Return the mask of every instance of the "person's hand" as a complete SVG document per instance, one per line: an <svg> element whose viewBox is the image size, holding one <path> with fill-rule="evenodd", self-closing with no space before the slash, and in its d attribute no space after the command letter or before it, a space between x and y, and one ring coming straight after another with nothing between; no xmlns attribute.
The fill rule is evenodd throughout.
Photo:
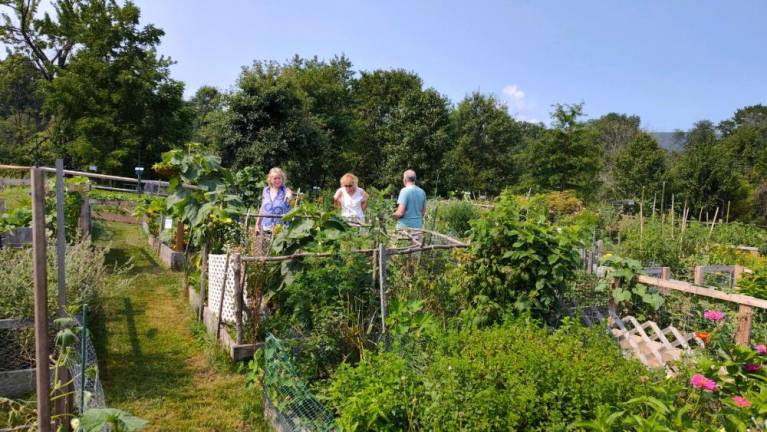
<svg viewBox="0 0 767 432"><path fill-rule="evenodd" d="M289 189L288 189L285 194L285 198L286 202L288 202L292 199L293 195L292 191Z"/></svg>

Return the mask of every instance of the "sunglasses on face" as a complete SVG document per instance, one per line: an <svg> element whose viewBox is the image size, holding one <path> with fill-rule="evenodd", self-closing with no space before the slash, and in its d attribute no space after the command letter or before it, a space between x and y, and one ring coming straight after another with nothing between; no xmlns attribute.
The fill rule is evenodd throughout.
<svg viewBox="0 0 767 432"><path fill-rule="evenodd" d="M350 187L354 187L354 185L343 185L343 187L350 188Z"/></svg>

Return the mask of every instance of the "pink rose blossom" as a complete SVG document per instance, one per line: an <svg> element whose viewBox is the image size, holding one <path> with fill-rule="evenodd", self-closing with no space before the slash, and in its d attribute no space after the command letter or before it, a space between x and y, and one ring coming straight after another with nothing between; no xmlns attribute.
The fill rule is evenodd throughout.
<svg viewBox="0 0 767 432"><path fill-rule="evenodd" d="M708 392L712 392L717 389L717 385L715 381L709 379L704 376L699 374L696 374L692 376L690 381L691 385L697 389L703 390Z"/></svg>
<svg viewBox="0 0 767 432"><path fill-rule="evenodd" d="M760 345L757 345L753 348L760 354L767 354L767 346L763 344L758 344Z"/></svg>
<svg viewBox="0 0 767 432"><path fill-rule="evenodd" d="M744 370L749 373L755 373L759 372L762 368L762 364L745 364L743 367Z"/></svg>
<svg viewBox="0 0 767 432"><path fill-rule="evenodd" d="M721 321L725 319L725 315L723 312L716 310L706 310L703 315L705 319L712 321Z"/></svg>
<svg viewBox="0 0 767 432"><path fill-rule="evenodd" d="M731 398L737 406L742 407L747 407L751 406L751 402L741 396L735 396Z"/></svg>

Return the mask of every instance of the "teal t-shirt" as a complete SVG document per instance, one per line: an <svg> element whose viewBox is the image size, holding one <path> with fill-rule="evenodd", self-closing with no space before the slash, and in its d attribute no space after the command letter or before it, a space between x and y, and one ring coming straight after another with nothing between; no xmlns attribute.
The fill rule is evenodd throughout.
<svg viewBox="0 0 767 432"><path fill-rule="evenodd" d="M401 189L397 202L398 204L405 205L405 211L403 217L399 219L396 225L399 228L423 228L423 218L422 214L426 204L426 194L419 186L411 185Z"/></svg>

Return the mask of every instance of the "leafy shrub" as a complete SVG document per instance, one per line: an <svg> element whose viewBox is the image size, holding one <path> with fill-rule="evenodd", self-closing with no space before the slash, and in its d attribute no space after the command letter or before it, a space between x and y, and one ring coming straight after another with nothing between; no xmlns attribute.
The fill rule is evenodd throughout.
<svg viewBox="0 0 767 432"><path fill-rule="evenodd" d="M364 357L356 366L342 365L336 373L328 390L328 394L339 413L338 424L343 431L390 431L413 430L418 428L418 420L425 402L424 385L417 371L410 366L404 358L394 353L381 352Z"/></svg>
<svg viewBox="0 0 767 432"><path fill-rule="evenodd" d="M21 207L9 210L0 215L0 234L10 232L17 228L28 227L31 225L32 217L32 213L31 208L25 207Z"/></svg>
<svg viewBox="0 0 767 432"><path fill-rule="evenodd" d="M458 267L454 295L468 300L470 306L483 309L481 320L497 321L505 310L510 307L519 312L532 312L534 316L549 319L554 318L554 306L579 266L577 233L574 228L556 226L548 221L546 210L540 199L531 199L524 207L519 205L517 199L506 190L496 203L495 208L485 217L472 222L469 237L471 246L459 256L462 264Z"/></svg>
<svg viewBox="0 0 767 432"><path fill-rule="evenodd" d="M105 263L106 249L94 246L88 239L67 245L65 260L67 292L67 302L74 313L82 303L96 304L100 292L107 284L107 267ZM32 249L0 249L0 318L32 318L34 304L33 283ZM51 315L57 308L57 276L55 247L51 245L48 249L47 269L48 283L48 308Z"/></svg>
<svg viewBox="0 0 767 432"><path fill-rule="evenodd" d="M530 323L515 321L502 326L480 330L449 331L438 337L437 348L419 361L409 362L400 354L383 352L368 355L355 367L344 365L339 368L328 390L330 401L339 414L339 425L346 430L467 430L480 431L503 430L565 430L572 422L591 418L597 406L616 403L641 394L640 376L647 374L647 370L637 362L624 359L619 349L601 328L587 329L569 322L553 334Z"/></svg>
<svg viewBox="0 0 767 432"><path fill-rule="evenodd" d="M440 205L437 210L438 213L437 218L439 222L438 229L443 232L454 235L460 236L464 236L470 228L469 222L478 219L481 215L480 210L468 200L449 200Z"/></svg>
<svg viewBox="0 0 767 432"><path fill-rule="evenodd" d="M596 286L596 291L601 292L608 291L618 307L624 310L621 316L629 313L644 321L653 313L658 311L665 301L662 295L658 293L657 289L637 282L636 276L642 271L642 265L636 260L623 258L615 255L607 254L600 260L601 264L609 268L605 278Z"/></svg>

